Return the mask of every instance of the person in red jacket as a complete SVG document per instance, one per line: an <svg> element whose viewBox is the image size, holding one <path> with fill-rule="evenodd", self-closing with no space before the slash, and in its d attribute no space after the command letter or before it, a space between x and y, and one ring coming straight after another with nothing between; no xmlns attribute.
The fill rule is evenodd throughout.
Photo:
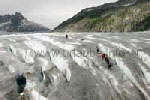
<svg viewBox="0 0 150 100"><path fill-rule="evenodd" d="M111 69L112 66L109 60L107 55L106 54L102 54L101 56L103 60L107 63L108 67L108 69Z"/></svg>

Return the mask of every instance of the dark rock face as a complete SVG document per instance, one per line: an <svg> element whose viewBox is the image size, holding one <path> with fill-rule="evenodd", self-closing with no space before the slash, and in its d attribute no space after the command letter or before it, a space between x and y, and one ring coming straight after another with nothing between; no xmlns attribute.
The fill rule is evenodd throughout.
<svg viewBox="0 0 150 100"><path fill-rule="evenodd" d="M26 78L22 75L20 75L16 77L16 81L18 88L18 93L22 93L23 92L27 82L26 83Z"/></svg>
<svg viewBox="0 0 150 100"><path fill-rule="evenodd" d="M150 16L147 17L143 20L136 24L133 28L133 30L140 30L138 31L142 30L142 31L146 30L150 30Z"/></svg>
<svg viewBox="0 0 150 100"><path fill-rule="evenodd" d="M5 16L0 15L0 23L6 22L10 20L9 19L12 17L9 15L3 15Z"/></svg>
<svg viewBox="0 0 150 100"><path fill-rule="evenodd" d="M71 32L69 31L78 32L117 32L136 31L144 31L142 30L134 30L135 25L137 25L142 20L146 20L144 19L150 15L150 13L149 8L150 4L149 0L119 0L118 2L114 3L108 3L101 6L84 9L76 15L66 21L65 21L54 29L56 31L61 31L59 32L66 31ZM138 14L140 11L141 15L139 17ZM126 22L126 20L130 20L130 22ZM119 24L120 22L121 24L121 25ZM106 26L108 27L103 27Z"/></svg>
<svg viewBox="0 0 150 100"><path fill-rule="evenodd" d="M13 15L4 15L2 16L1 14L0 19L0 30L4 31L13 32L48 32L51 30L49 29L48 28L41 25L27 20L21 13L17 12Z"/></svg>

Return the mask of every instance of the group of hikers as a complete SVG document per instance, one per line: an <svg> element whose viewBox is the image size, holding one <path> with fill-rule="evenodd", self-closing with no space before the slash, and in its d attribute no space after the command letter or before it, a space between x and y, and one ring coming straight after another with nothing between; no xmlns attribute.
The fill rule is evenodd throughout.
<svg viewBox="0 0 150 100"><path fill-rule="evenodd" d="M27 83L27 81L24 75L19 75L16 77L16 81L18 88L18 93L20 93L20 94L24 92L24 89ZM101 56L101 58L106 64L109 70L110 69L112 68L112 65L107 54L103 53L104 54L101 54L100 58ZM96 52L99 53L100 51L99 47L97 45L96 47ZM66 34L65 38L66 37L67 40L69 38L67 34Z"/></svg>
<svg viewBox="0 0 150 100"><path fill-rule="evenodd" d="M108 69L111 69L112 67L112 65L107 54L104 53L102 54L101 55L102 60L104 60L108 67ZM98 46L96 46L96 52L99 53L100 51L100 50ZM69 39L68 35L66 34L65 38L66 36L66 39ZM80 39L83 40L85 39Z"/></svg>

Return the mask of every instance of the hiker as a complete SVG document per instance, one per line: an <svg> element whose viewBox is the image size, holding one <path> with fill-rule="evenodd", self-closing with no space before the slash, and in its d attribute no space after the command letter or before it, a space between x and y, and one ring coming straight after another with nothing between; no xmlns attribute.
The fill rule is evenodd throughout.
<svg viewBox="0 0 150 100"><path fill-rule="evenodd" d="M66 33L66 39L68 39L68 35Z"/></svg>
<svg viewBox="0 0 150 100"><path fill-rule="evenodd" d="M18 88L18 93L20 93L20 94L24 92L24 89L27 83L26 79L23 75L19 75L16 77L16 81Z"/></svg>
<svg viewBox="0 0 150 100"><path fill-rule="evenodd" d="M109 60L107 55L106 54L102 54L102 59L107 63L108 67L108 69L111 69L112 66Z"/></svg>
<svg viewBox="0 0 150 100"><path fill-rule="evenodd" d="M81 41L85 40L86 39L81 39Z"/></svg>
<svg viewBox="0 0 150 100"><path fill-rule="evenodd" d="M0 61L0 66L3 66L4 64L4 62L2 61Z"/></svg>
<svg viewBox="0 0 150 100"><path fill-rule="evenodd" d="M98 54L100 51L98 46L96 46L96 50Z"/></svg>

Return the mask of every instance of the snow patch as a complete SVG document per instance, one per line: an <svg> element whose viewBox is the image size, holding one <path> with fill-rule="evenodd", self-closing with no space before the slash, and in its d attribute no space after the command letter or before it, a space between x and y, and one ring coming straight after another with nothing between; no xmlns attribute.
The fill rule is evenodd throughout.
<svg viewBox="0 0 150 100"><path fill-rule="evenodd" d="M20 48L15 48L14 46L10 45L10 47L9 47L12 54L16 55L19 59L20 60L21 60L27 63L33 63L34 61L32 56L31 55L31 50L24 50Z"/></svg>
<svg viewBox="0 0 150 100"><path fill-rule="evenodd" d="M5 39L11 42L16 42L16 40L9 38L7 38Z"/></svg>
<svg viewBox="0 0 150 100"><path fill-rule="evenodd" d="M87 35L87 37L93 37L95 35Z"/></svg>
<svg viewBox="0 0 150 100"><path fill-rule="evenodd" d="M144 63L148 66L149 66L150 69L150 59L149 55L145 53L142 51L138 51L138 57L141 58Z"/></svg>
<svg viewBox="0 0 150 100"><path fill-rule="evenodd" d="M37 37L37 36L35 37L44 41L48 41L48 42L52 43L52 44L57 46L68 51L70 51L74 50L75 47L72 45L70 45L63 43L55 41L54 40L49 38L50 37L41 36L43 37ZM85 69L87 67L87 63L88 59L84 57L79 57L76 55L81 54L77 51L75 51L75 55L71 54L73 60L79 65L84 67ZM63 65L64 63L66 63L62 61L65 60L60 57L57 57L55 61L57 61L56 62L53 64L57 64L58 63L55 63L58 62L59 65L59 63L62 64L61 67L62 66L69 66L67 65ZM52 54L51 58L53 56ZM64 70L62 69L61 69L62 71ZM69 72L70 71L66 72L69 73Z"/></svg>
<svg viewBox="0 0 150 100"><path fill-rule="evenodd" d="M30 100L49 100L47 98L41 95L40 96L40 92L39 94L36 90L33 89L30 93Z"/></svg>
<svg viewBox="0 0 150 100"><path fill-rule="evenodd" d="M107 42L111 42L106 39L99 39L99 40Z"/></svg>
<svg viewBox="0 0 150 100"><path fill-rule="evenodd" d="M141 67L141 71L142 70L145 77L148 83L149 85L150 83L150 72L146 69L145 69L144 65L143 67L140 63L137 64Z"/></svg>
<svg viewBox="0 0 150 100"><path fill-rule="evenodd" d="M120 37L118 36L112 36L112 38L116 39L120 39Z"/></svg>
<svg viewBox="0 0 150 100"><path fill-rule="evenodd" d="M138 47L133 43L130 44L135 48Z"/></svg>
<svg viewBox="0 0 150 100"><path fill-rule="evenodd" d="M14 67L10 65L9 64L8 69L10 73L14 73L15 71Z"/></svg>
<svg viewBox="0 0 150 100"><path fill-rule="evenodd" d="M148 41L150 41L150 39L142 38L140 38L140 39Z"/></svg>
<svg viewBox="0 0 150 100"><path fill-rule="evenodd" d="M74 46L69 44L59 43L61 42L54 41L54 39L50 39L49 37L45 36L34 36L34 37L43 41L46 41L52 43L52 44L62 48L65 49L70 50L70 51L74 49Z"/></svg>
<svg viewBox="0 0 150 100"><path fill-rule="evenodd" d="M0 47L3 47L3 45L4 44L0 43Z"/></svg>
<svg viewBox="0 0 150 100"><path fill-rule="evenodd" d="M113 56L113 51L112 53L111 49L107 48L106 50L106 48L103 44L99 44L99 46L103 52L109 54L107 55L111 56L112 59L115 60L118 66L125 74L130 80L131 81L135 84L135 85L145 96L145 98L146 96L148 100L150 100L150 98L148 94L144 89L136 80L133 76L131 71L130 70L123 61L123 59L122 58Z"/></svg>
<svg viewBox="0 0 150 100"><path fill-rule="evenodd" d="M150 42L145 42L148 44L150 44Z"/></svg>
<svg viewBox="0 0 150 100"><path fill-rule="evenodd" d="M89 40L85 40L82 42L86 42L93 43L93 42Z"/></svg>
<svg viewBox="0 0 150 100"><path fill-rule="evenodd" d="M45 55L47 50L46 51L46 47L41 43L37 41L30 40L28 41L24 41L25 46L26 45L38 54L40 54Z"/></svg>
<svg viewBox="0 0 150 100"><path fill-rule="evenodd" d="M150 69L150 59L149 55L145 53L142 51L138 51L138 56L141 60L142 59L143 62L148 66L149 66ZM131 53L132 53L133 50L124 46L123 45L119 43L114 43L113 41L112 45L119 47ZM132 44L135 48L137 46L133 44Z"/></svg>
<svg viewBox="0 0 150 100"><path fill-rule="evenodd" d="M131 39L132 42L141 42L139 40L135 39Z"/></svg>
<svg viewBox="0 0 150 100"><path fill-rule="evenodd" d="M89 36L88 36L84 38L91 39L96 39L96 38Z"/></svg>
<svg viewBox="0 0 150 100"><path fill-rule="evenodd" d="M48 62L45 58L41 57L36 57L34 60L34 65L37 66L41 66L42 67L42 71L45 71L51 68L47 68L50 66L48 66Z"/></svg>
<svg viewBox="0 0 150 100"><path fill-rule="evenodd" d="M57 76L53 74L52 73L53 81L56 82L57 80Z"/></svg>
<svg viewBox="0 0 150 100"><path fill-rule="evenodd" d="M118 47L123 49L129 52L133 52L132 51L131 49L126 47L120 43L118 43L112 42L111 44Z"/></svg>
<svg viewBox="0 0 150 100"><path fill-rule="evenodd" d="M77 42L67 42L68 44L77 45L81 45L81 43Z"/></svg>
<svg viewBox="0 0 150 100"><path fill-rule="evenodd" d="M54 63L59 70L64 74L68 82L69 80L70 82L71 76L71 70L69 68L69 61L58 55L58 56L49 55L51 56L51 60L53 64Z"/></svg>

